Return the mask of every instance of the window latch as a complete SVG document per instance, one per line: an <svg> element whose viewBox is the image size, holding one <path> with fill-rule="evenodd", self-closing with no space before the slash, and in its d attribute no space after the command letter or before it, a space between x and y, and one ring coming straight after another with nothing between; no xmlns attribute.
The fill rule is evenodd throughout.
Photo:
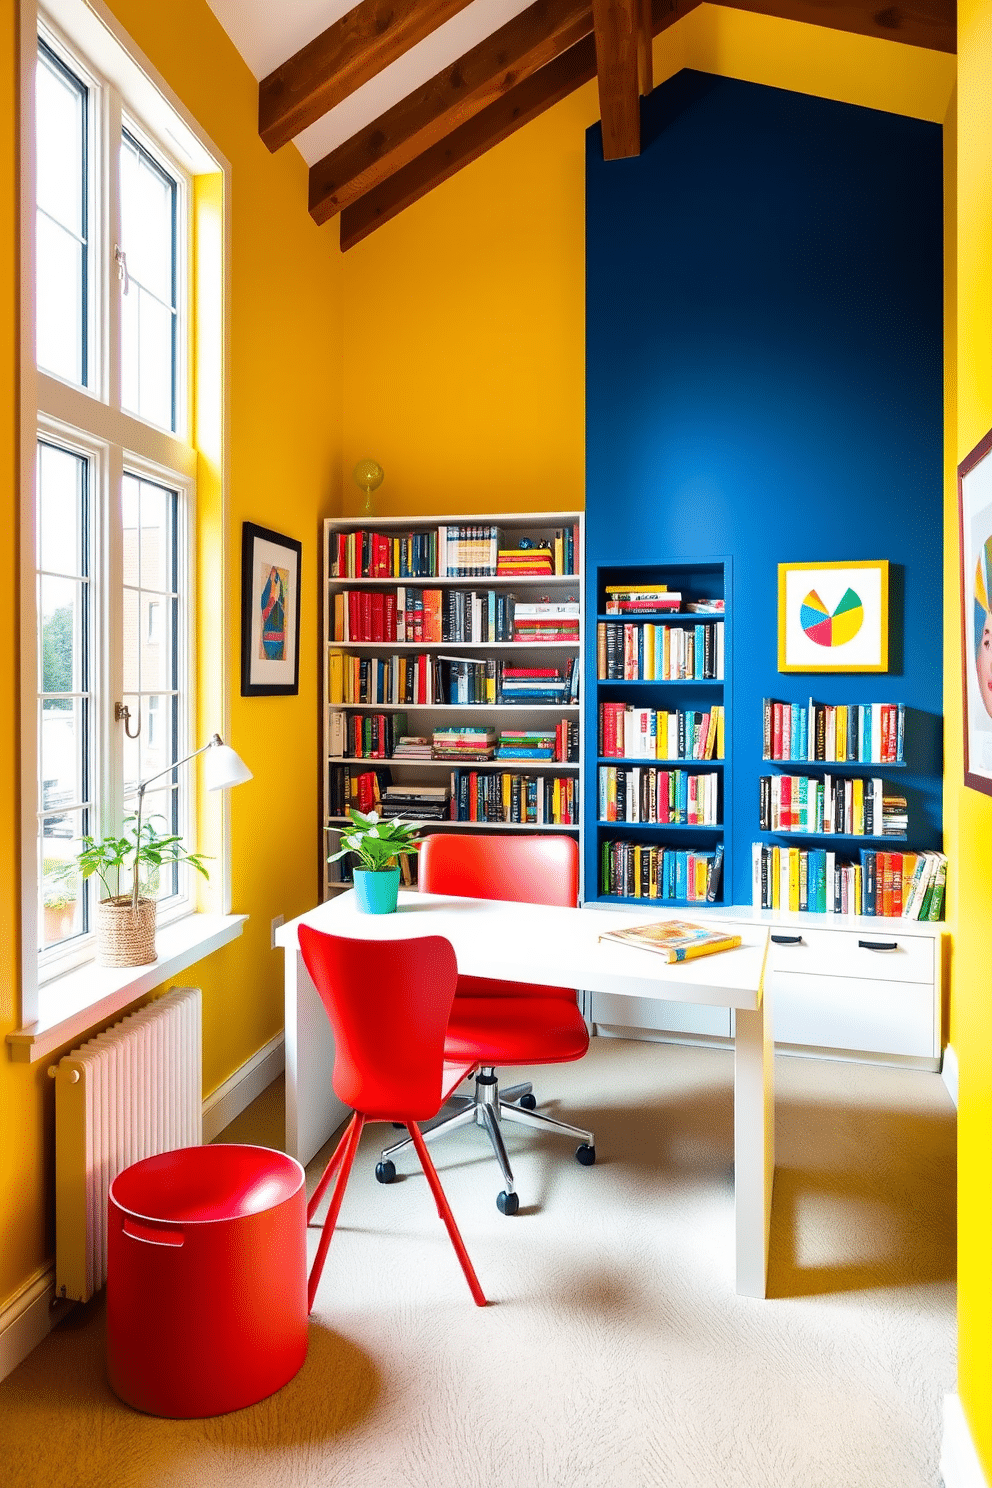
<svg viewBox="0 0 992 1488"><path fill-rule="evenodd" d="M136 739L140 736L141 722L140 713L137 722L137 727L132 734L130 727L130 720L131 716L129 707L125 704L118 702L115 705L115 722L123 722L126 736L130 739Z"/></svg>
<svg viewBox="0 0 992 1488"><path fill-rule="evenodd" d="M122 293L126 295L129 291L129 278L127 266L126 252L119 245L115 245L114 256L117 267L118 278L122 285Z"/></svg>

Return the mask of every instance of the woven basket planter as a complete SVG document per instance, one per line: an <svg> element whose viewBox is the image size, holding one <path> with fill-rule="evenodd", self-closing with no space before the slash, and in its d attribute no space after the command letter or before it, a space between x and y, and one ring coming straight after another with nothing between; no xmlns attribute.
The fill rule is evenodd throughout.
<svg viewBox="0 0 992 1488"><path fill-rule="evenodd" d="M156 960L155 938L156 920L156 900L139 898L136 908L132 907L131 895L99 901L97 908L97 964L110 967L128 967L149 964Z"/></svg>

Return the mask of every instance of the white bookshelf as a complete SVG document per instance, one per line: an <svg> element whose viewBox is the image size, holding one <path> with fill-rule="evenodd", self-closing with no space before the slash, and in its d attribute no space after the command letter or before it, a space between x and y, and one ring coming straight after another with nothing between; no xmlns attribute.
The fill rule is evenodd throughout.
<svg viewBox="0 0 992 1488"><path fill-rule="evenodd" d="M581 837L582 762L585 750L581 702L568 704L364 703L330 703L328 656L332 650L368 658L418 654L456 656L475 661L491 656L520 664L564 666L583 652L584 632L583 568L584 525L581 511L532 513L471 513L440 516L358 517L325 520L323 540L323 642L322 815L321 852L325 898L343 887L332 879L326 859L337 847L343 819L331 813L331 769L340 765L354 770L388 768L393 783L435 785L447 780L453 768L451 761L431 759L370 759L351 755L331 756L329 719L333 710L354 714L407 714L410 732L428 737L447 722L467 723L477 719L488 726L553 728L564 718L579 723L579 761L491 760L461 766L486 775L509 773L543 778L558 776L573 780L579 824L434 821L425 822L425 831L457 831L563 833ZM546 595L549 600L575 599L580 604L578 642L452 641L345 641L333 639L334 598L337 591L394 589L406 585L411 587L506 592L532 604ZM551 539L556 529L578 527L574 574L387 577L333 577L332 554L339 534L371 530L381 534L419 532L450 526L497 526L503 546L516 547L520 538Z"/></svg>

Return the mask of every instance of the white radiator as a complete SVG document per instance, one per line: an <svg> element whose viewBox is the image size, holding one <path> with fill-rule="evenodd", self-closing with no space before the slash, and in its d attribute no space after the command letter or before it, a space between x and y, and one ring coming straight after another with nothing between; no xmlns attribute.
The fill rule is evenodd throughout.
<svg viewBox="0 0 992 1488"><path fill-rule="evenodd" d="M201 994L198 987L173 990L65 1055L50 1071L56 1079L56 1295L86 1302L106 1281L107 1213L109 1186L119 1172L142 1158L201 1142L202 1076L201 1041Z"/></svg>

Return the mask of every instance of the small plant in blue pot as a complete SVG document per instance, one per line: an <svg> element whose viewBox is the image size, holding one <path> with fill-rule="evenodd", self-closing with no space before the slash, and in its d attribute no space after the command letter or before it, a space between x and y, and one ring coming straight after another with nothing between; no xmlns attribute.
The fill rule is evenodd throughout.
<svg viewBox="0 0 992 1488"><path fill-rule="evenodd" d="M415 836L422 824L398 818L384 820L375 812L364 813L350 807L348 812L353 824L341 834L341 850L328 859L333 862L353 852L361 865L354 868L354 885L359 908L363 913L380 914L396 911L400 873L398 855L418 852L420 843Z"/></svg>

